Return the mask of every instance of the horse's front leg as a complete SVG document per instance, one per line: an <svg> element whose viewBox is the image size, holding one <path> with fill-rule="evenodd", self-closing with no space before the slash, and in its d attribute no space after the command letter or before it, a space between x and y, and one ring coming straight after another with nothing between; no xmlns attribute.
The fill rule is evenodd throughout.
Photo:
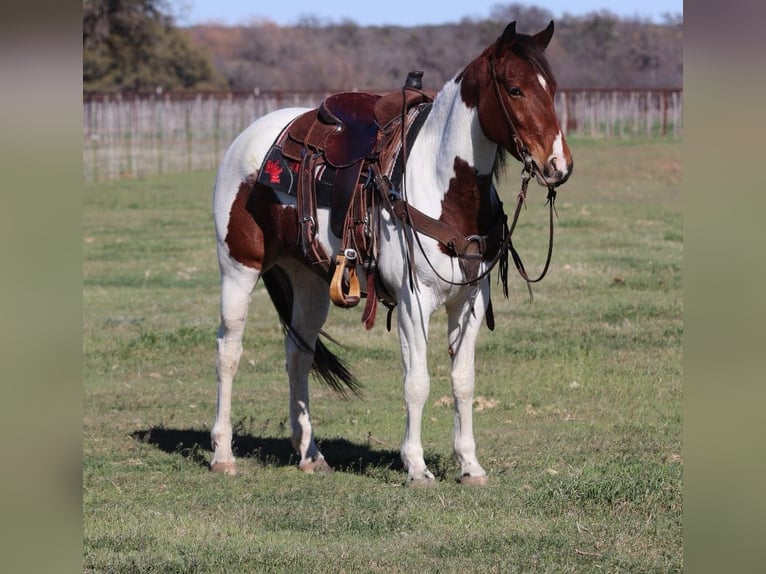
<svg viewBox="0 0 766 574"><path fill-rule="evenodd" d="M421 439L421 430L423 410L429 394L430 383L427 366L428 329L433 306L427 293L413 293L405 286L398 307L398 326L404 371L403 384L404 397L406 408L406 424L404 437L400 453L403 464L408 473L408 486L428 486L433 484L434 476L426 467Z"/></svg>
<svg viewBox="0 0 766 574"><path fill-rule="evenodd" d="M470 296L447 305L448 321L448 341L452 364L451 377L454 405L453 448L460 467L459 480L462 484L480 486L486 485L488 481L486 473L477 460L472 421L475 371L474 367L475 355L475 345L484 315L488 293L488 287L486 279L482 284L474 299Z"/></svg>

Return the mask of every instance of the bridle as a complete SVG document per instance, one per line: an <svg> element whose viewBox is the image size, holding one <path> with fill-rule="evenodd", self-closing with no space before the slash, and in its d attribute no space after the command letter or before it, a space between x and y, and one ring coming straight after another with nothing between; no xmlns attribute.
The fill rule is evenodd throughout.
<svg viewBox="0 0 766 574"><path fill-rule="evenodd" d="M543 174L536 167L527 147L523 145L505 104L502 98L494 61L494 56L490 54L489 59L490 73L494 92L499 106L502 112L508 130L516 146L518 155L522 160L524 167L522 171L522 184L511 225L506 240L502 246L510 251L519 274L526 281L530 295L532 296L530 284L541 281L545 276L549 268L552 256L554 233L554 222L556 191L554 186L548 183ZM531 280L525 269L518 253L512 244L511 238L520 214L521 208L525 203L528 184L535 172L544 181L548 189L546 202L549 207L549 232L548 249L544 268L537 278Z"/></svg>
<svg viewBox="0 0 766 574"><path fill-rule="evenodd" d="M517 152L523 163L522 182L512 220L495 255L488 261L484 270L477 276L466 281L453 281L442 276L427 256L420 239L418 231L415 227L411 226L415 240L424 258L431 269L441 281L454 286L465 286L476 285L483 279L489 275L496 265L500 264L500 274L504 295L508 297L507 282L507 254L510 253L518 273L525 280L531 301L532 297L531 283L539 282L546 276L552 257L554 233L554 222L556 192L554 186L547 183L544 176L536 167L530 153L519 137L509 113L502 99L494 63L494 56L489 56L489 65L493 89L510 135L516 146ZM548 188L546 203L549 207L549 228L548 249L545 264L541 273L535 278L530 278L517 251L512 243L512 235L519 218L522 206L525 206L528 184L535 172L546 184ZM403 173L402 178L402 194L406 211L410 209L406 197L406 168L407 148L403 129L402 136ZM414 259L410 260L411 286L416 286L416 275L412 267ZM403 95L407 87L402 88ZM411 245L407 251L412 252Z"/></svg>

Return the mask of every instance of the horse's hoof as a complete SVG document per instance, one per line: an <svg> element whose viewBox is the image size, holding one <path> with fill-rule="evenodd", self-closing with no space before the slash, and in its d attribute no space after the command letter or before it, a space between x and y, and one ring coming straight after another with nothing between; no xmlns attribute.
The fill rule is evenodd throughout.
<svg viewBox="0 0 766 574"><path fill-rule="evenodd" d="M420 476L414 476L410 475L405 485L410 488L427 488L432 486L436 483L434 475L427 470Z"/></svg>
<svg viewBox="0 0 766 574"><path fill-rule="evenodd" d="M328 474L333 472L332 468L331 468L323 457L315 460L309 459L300 463L298 468L306 474Z"/></svg>
<svg viewBox="0 0 766 574"><path fill-rule="evenodd" d="M483 475L473 476L467 474L460 477L457 481L462 485L476 487L483 487L489 485L489 480L487 474Z"/></svg>
<svg viewBox="0 0 766 574"><path fill-rule="evenodd" d="M210 471L217 474L222 474L232 476L237 475L237 470L235 461L227 461L225 462L215 462L211 463L210 467Z"/></svg>

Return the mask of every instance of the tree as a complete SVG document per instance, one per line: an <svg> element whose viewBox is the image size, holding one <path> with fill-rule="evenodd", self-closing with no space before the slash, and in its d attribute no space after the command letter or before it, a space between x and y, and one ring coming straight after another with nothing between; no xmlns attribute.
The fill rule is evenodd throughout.
<svg viewBox="0 0 766 574"><path fill-rule="evenodd" d="M325 25L317 18L304 17L301 26L281 26L266 22L233 27L217 26L195 26L186 30L194 44L214 55L214 64L233 90L335 90L358 89L383 90L400 88L409 70L424 70L424 86L437 90L497 37L509 21L517 19L520 32L535 33L545 28L553 16L549 11L531 6L512 4L494 6L492 19L480 20L463 19L460 23L413 27L391 26L360 26L350 21ZM555 20L556 31L546 53L560 88L660 88L681 86L683 73L683 29L681 16L659 24L632 18L622 18L606 10L581 16L563 15Z"/></svg>
<svg viewBox="0 0 766 574"><path fill-rule="evenodd" d="M500 4L494 5L491 10L491 19L498 20L504 22L517 21L518 25L518 30L523 33L532 34L536 33L545 28L553 18L553 14L549 10L532 5L530 6L519 3L511 3L506 5Z"/></svg>
<svg viewBox="0 0 766 574"><path fill-rule="evenodd" d="M167 90L213 88L223 85L209 60L201 49L192 45L187 35L176 27L165 0L83 0L83 84L85 90L154 90L158 88Z"/></svg>

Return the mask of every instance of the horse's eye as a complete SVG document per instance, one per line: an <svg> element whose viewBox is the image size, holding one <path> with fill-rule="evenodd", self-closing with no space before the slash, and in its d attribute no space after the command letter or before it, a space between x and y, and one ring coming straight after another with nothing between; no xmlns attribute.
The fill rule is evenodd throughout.
<svg viewBox="0 0 766 574"><path fill-rule="evenodd" d="M519 87L515 86L511 86L513 87L508 88L508 93L513 97L519 97L523 95L522 91Z"/></svg>

